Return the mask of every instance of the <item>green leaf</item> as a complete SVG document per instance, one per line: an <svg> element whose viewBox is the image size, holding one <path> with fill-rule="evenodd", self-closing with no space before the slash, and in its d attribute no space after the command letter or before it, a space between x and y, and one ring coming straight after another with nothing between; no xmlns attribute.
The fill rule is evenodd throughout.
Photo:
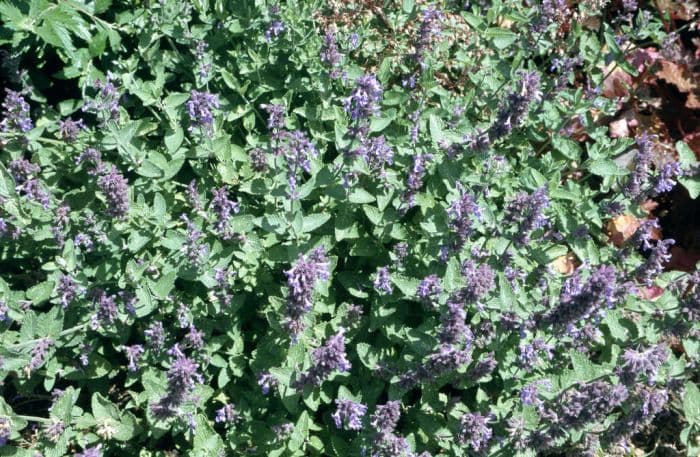
<svg viewBox="0 0 700 457"><path fill-rule="evenodd" d="M511 45L518 39L518 35L511 31L501 28L494 27L486 28L485 35L490 38L491 38L495 46L499 49L504 49Z"/></svg>
<svg viewBox="0 0 700 457"><path fill-rule="evenodd" d="M682 141L678 141L676 144L676 149L679 154L679 162L686 170L696 165L698 162L695 154L686 143ZM680 176L679 181L688 191L691 199L696 199L700 193L700 175L696 174L686 176Z"/></svg>
<svg viewBox="0 0 700 457"><path fill-rule="evenodd" d="M517 303L517 299L509 282L505 276L502 272L498 274L499 293L502 309L503 310L510 310L514 308Z"/></svg>
<svg viewBox="0 0 700 457"><path fill-rule="evenodd" d="M400 274L391 274L391 280L406 297L411 297L415 296L416 290L418 285L420 281L418 279L412 278L407 277Z"/></svg>
<svg viewBox="0 0 700 457"><path fill-rule="evenodd" d="M570 355L573 368L578 380L582 382L586 382L594 378L601 373L601 367L597 366L590 361L586 355L578 352L571 352Z"/></svg>
<svg viewBox="0 0 700 457"><path fill-rule="evenodd" d="M685 385L685 391L683 397L683 409L686 420L697 425L700 425L700 390L697 384L689 380Z"/></svg>
<svg viewBox="0 0 700 457"><path fill-rule="evenodd" d="M206 417L201 414L196 414L196 424L195 433L193 441L194 455L203 457L207 456L218 455L224 446L223 440L221 438L211 426Z"/></svg>
<svg viewBox="0 0 700 457"><path fill-rule="evenodd" d="M451 292L458 289L462 285L461 278L461 269L458 261L455 257L451 257L447 265L443 282L443 286L447 292Z"/></svg>
<svg viewBox="0 0 700 457"><path fill-rule="evenodd" d="M186 93L172 93L166 97L163 101L163 105L169 108L175 108L183 104L190 98L190 94Z"/></svg>
<svg viewBox="0 0 700 457"><path fill-rule="evenodd" d="M303 220L301 232L306 233L310 232L320 227L324 224L330 219L331 215L328 213L319 213L315 214L311 214L303 217Z"/></svg>
<svg viewBox="0 0 700 457"><path fill-rule="evenodd" d="M294 429L291 435L288 443L288 447L290 451L295 451L301 448L304 443L308 438L309 432L309 426L310 420L308 412L305 409L301 414L294 427Z"/></svg>
<svg viewBox="0 0 700 457"><path fill-rule="evenodd" d="M77 400L80 390L80 389L77 390L72 387L68 387L63 392L57 400L56 400L51 408L51 416L62 421L67 424L71 424L72 410Z"/></svg>
<svg viewBox="0 0 700 457"><path fill-rule="evenodd" d="M430 114L429 119L429 126L431 137L434 143L438 144L442 140L444 139L443 123L441 118L434 114Z"/></svg>
<svg viewBox="0 0 700 457"><path fill-rule="evenodd" d="M603 321L608 328L612 336L616 339L623 342L627 341L629 339L628 330L619 322L620 318L619 312L616 310L611 310L606 313L604 321Z"/></svg>
<svg viewBox="0 0 700 457"><path fill-rule="evenodd" d="M380 132L390 125L394 118L382 117L380 118L373 118L370 124L370 132Z"/></svg>
<svg viewBox="0 0 700 457"><path fill-rule="evenodd" d="M676 149L679 154L679 161L681 165L694 165L698 163L697 157L694 152L686 143L682 141L678 141L675 145Z"/></svg>
<svg viewBox="0 0 700 457"><path fill-rule="evenodd" d="M3 164L0 161L0 196L5 197L11 197L16 194L14 181L13 179Z"/></svg>
<svg viewBox="0 0 700 457"><path fill-rule="evenodd" d="M135 307L137 317L143 317L149 314L153 311L154 307L153 300L150 293L147 288L143 287L138 287L135 292L137 299L137 303Z"/></svg>
<svg viewBox="0 0 700 457"><path fill-rule="evenodd" d="M599 176L624 176L630 173L628 169L618 166L613 160L607 159L599 159L595 160L591 160L586 163L586 168L593 174Z"/></svg>
<svg viewBox="0 0 700 457"><path fill-rule="evenodd" d="M184 131L180 126L176 126L174 129L170 130L168 134L164 137L164 141L167 151L171 154L175 153L179 148L182 144L184 140Z"/></svg>
<svg viewBox="0 0 700 457"><path fill-rule="evenodd" d="M351 203L361 204L375 202L375 197L371 194L365 190L361 188L357 188L351 193L348 198Z"/></svg>
<svg viewBox="0 0 700 457"><path fill-rule="evenodd" d="M94 393L92 397L91 404L92 412L94 416L98 421L107 418L112 419L119 420L120 416L118 407L111 402L107 399L103 397L100 393Z"/></svg>
<svg viewBox="0 0 700 457"><path fill-rule="evenodd" d="M553 147L567 158L575 161L579 160L581 153L581 148L578 143L571 139L563 137L559 135L555 135L552 139L552 143Z"/></svg>
<svg viewBox="0 0 700 457"><path fill-rule="evenodd" d="M52 293L54 289L54 281L47 280L33 286L27 290L27 298L33 302L36 305L40 304L46 301L50 298Z"/></svg>
<svg viewBox="0 0 700 457"><path fill-rule="evenodd" d="M177 271L173 271L166 274L164 274L159 278L157 282L149 281L149 285L151 290L155 296L161 299L166 299L171 291L174 287L174 283L177 276Z"/></svg>
<svg viewBox="0 0 700 457"><path fill-rule="evenodd" d="M7 25L14 30L19 31L24 17L20 9L16 7L16 6L6 2L0 2L0 17L5 23Z"/></svg>

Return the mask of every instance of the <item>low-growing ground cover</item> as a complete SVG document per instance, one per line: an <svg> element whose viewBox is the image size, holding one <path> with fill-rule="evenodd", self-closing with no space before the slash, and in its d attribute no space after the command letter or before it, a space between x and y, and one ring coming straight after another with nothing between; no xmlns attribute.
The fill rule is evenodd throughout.
<svg viewBox="0 0 700 457"><path fill-rule="evenodd" d="M697 455L700 451L699 328L700 298L697 155L700 151L697 11L690 3L589 0L497 1L355 1L167 0L155 1L1 0L0 47L3 85L0 135L0 456L162 456L262 455L374 456Z"/></svg>

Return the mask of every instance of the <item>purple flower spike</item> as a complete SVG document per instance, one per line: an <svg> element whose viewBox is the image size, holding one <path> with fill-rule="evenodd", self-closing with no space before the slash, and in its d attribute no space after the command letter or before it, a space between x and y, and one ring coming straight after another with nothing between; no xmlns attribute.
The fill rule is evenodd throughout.
<svg viewBox="0 0 700 457"><path fill-rule="evenodd" d="M48 350L55 342L49 338L40 338L32 350L32 356L30 361L25 368L28 374L32 373L42 366L46 360Z"/></svg>
<svg viewBox="0 0 700 457"><path fill-rule="evenodd" d="M105 197L107 205L107 213L111 216L118 218L124 217L127 213L129 209L128 180L113 166L110 170L98 178L98 187Z"/></svg>
<svg viewBox="0 0 700 457"><path fill-rule="evenodd" d="M648 182L649 171L652 161L652 157L655 145L654 141L655 137L644 132L636 139L637 151L635 158L635 168L629 176L623 191L626 196L633 199L639 198L642 194L644 185Z"/></svg>
<svg viewBox="0 0 700 457"><path fill-rule="evenodd" d="M423 382L431 382L443 376L448 375L471 362L471 351L468 349L462 350L451 344L441 344L436 352L432 353L423 364L414 369L407 371L399 376L399 386L405 389L410 389Z"/></svg>
<svg viewBox="0 0 700 457"><path fill-rule="evenodd" d="M380 110L379 104L382 98L383 90L379 82L373 74L360 76L356 81L356 85L349 97L345 99L344 104L345 111L349 114L353 121L367 120L374 116L379 114Z"/></svg>
<svg viewBox="0 0 700 457"><path fill-rule="evenodd" d="M78 289L76 284L73 278L67 275L61 275L58 280L56 291L59 296L60 301L63 308L66 309L76 298L78 294Z"/></svg>
<svg viewBox="0 0 700 457"><path fill-rule="evenodd" d="M193 360L185 356L177 345L167 352L174 358L171 362L171 366L167 374L167 393L159 401L152 404L151 407L153 413L156 417L163 418L171 417L176 415L178 408L185 402L197 383L202 384L203 380L202 376L199 372L199 365Z"/></svg>
<svg viewBox="0 0 700 457"><path fill-rule="evenodd" d="M23 133L27 132L33 128L33 124L29 115L30 107L23 97L21 92L18 92L5 88L6 96L1 106L3 110L2 115L2 119L0 122L0 131L5 132L19 132Z"/></svg>
<svg viewBox="0 0 700 457"><path fill-rule="evenodd" d="M670 249L676 242L672 239L666 239L664 240L657 241L655 245L651 247L651 251L648 257L643 264L638 267L635 273L648 287L652 286L655 278L663 272L667 263L671 260L671 254Z"/></svg>
<svg viewBox="0 0 700 457"><path fill-rule="evenodd" d="M520 345L519 350L520 350L519 359L520 366L527 372L534 370L540 359L539 357L542 352L549 361L553 358L553 354L554 346L547 344L544 340L537 338L532 341L532 344Z"/></svg>
<svg viewBox="0 0 700 457"><path fill-rule="evenodd" d="M128 368L130 372L134 372L138 371L138 362L144 352L144 349L142 345L136 344L137 345L125 346L124 348L128 361Z"/></svg>
<svg viewBox="0 0 700 457"><path fill-rule="evenodd" d="M336 39L334 34L330 32L327 32L324 37L324 42L320 52L320 59L323 64L331 70L330 73L331 78L338 78L341 74L337 67L341 64L343 56L339 51Z"/></svg>
<svg viewBox="0 0 700 457"><path fill-rule="evenodd" d="M193 90L191 92L190 99L187 103L187 109L191 122L189 129L190 132L198 127L210 137L213 132L213 121L214 123L213 110L220 108L219 101L217 96L208 92L201 92Z"/></svg>
<svg viewBox="0 0 700 457"><path fill-rule="evenodd" d="M61 138L70 143L74 142L77 140L79 132L87 129L82 118L75 122L72 118L67 118L59 121L59 134Z"/></svg>
<svg viewBox="0 0 700 457"><path fill-rule="evenodd" d="M492 143L508 135L523 122L531 104L541 98L542 94L540 91L540 76L535 72L529 72L523 71L517 88L509 93L505 101L500 107L495 121L488 133L488 142Z"/></svg>
<svg viewBox="0 0 700 457"><path fill-rule="evenodd" d="M643 351L638 351L631 349L627 349L622 356L624 362L621 368L618 369L618 374L621 382L629 386L634 386L639 377L646 377L647 381L650 385L654 384L656 376L660 367L665 363L668 358L668 351L665 345L660 344Z"/></svg>
<svg viewBox="0 0 700 457"><path fill-rule="evenodd" d="M375 412L371 417L371 425L379 432L393 432L400 418L401 410L401 403L398 401L390 401L382 405L378 405Z"/></svg>
<svg viewBox="0 0 700 457"><path fill-rule="evenodd" d="M272 19L267 28L265 32L265 40L269 43L280 35L285 31L285 25L279 18L280 13L280 9L278 5L274 5L269 8L269 15Z"/></svg>
<svg viewBox="0 0 700 457"><path fill-rule="evenodd" d="M10 421L10 419L4 416L0 416L0 447L5 446L9 440L12 432L12 424Z"/></svg>
<svg viewBox="0 0 700 457"><path fill-rule="evenodd" d="M155 321L150 325L148 329L144 330L144 334L147 338L147 343L149 347L158 352L162 349L165 342L165 332L161 321Z"/></svg>
<svg viewBox="0 0 700 457"><path fill-rule="evenodd" d="M422 280L418 286L416 294L419 299L425 303L433 303L441 293L441 281L438 276L433 274L428 276Z"/></svg>
<svg viewBox="0 0 700 457"><path fill-rule="evenodd" d="M85 448L81 453L76 453L74 457L102 457L102 446L101 444L94 447Z"/></svg>
<svg viewBox="0 0 700 457"><path fill-rule="evenodd" d="M430 154L418 154L413 157L413 163L409 171L406 184L407 188L403 195L403 200L409 209L414 207L416 203L415 199L419 191L423 185L425 176L427 172L427 165L434 157Z"/></svg>
<svg viewBox="0 0 700 457"><path fill-rule="evenodd" d="M423 67L425 66L424 60L425 54L429 52L435 41L441 37L442 23L444 16L442 12L432 5L425 8L421 14L421 23L415 45L415 52L413 56L416 61Z"/></svg>
<svg viewBox="0 0 700 457"><path fill-rule="evenodd" d="M391 280L389 270L386 266L378 269L376 275L373 285L376 291L386 294L390 294L393 292L393 288L391 284Z"/></svg>
<svg viewBox="0 0 700 457"><path fill-rule="evenodd" d="M93 84L93 88L98 91L94 100L87 101L82 108L82 112L94 112L102 115L104 121L110 120L119 121L120 117L119 106L119 100L121 96L117 88L112 82L113 79L111 74L108 74L106 81L96 80Z"/></svg>
<svg viewBox="0 0 700 457"><path fill-rule="evenodd" d="M464 308L463 301L457 296L452 296L447 303L447 308L440 318L441 324L438 332L438 336L442 344L456 344L465 343L470 344L473 340L473 334L465 322L467 314Z"/></svg>
<svg viewBox="0 0 700 457"><path fill-rule="evenodd" d="M670 162L663 166L656 180L653 190L656 195L671 191L677 183L677 178L683 175L683 171L680 164L677 162Z"/></svg>
<svg viewBox="0 0 700 457"><path fill-rule="evenodd" d="M274 130L284 129L285 125L286 110L283 105L273 104L264 104L260 106L268 113L268 119L267 126L270 131L276 131Z"/></svg>
<svg viewBox="0 0 700 457"><path fill-rule="evenodd" d="M216 217L216 220L214 226L217 232L224 240L230 240L234 235L228 226L232 216L240 212L240 207L239 203L228 198L228 189L225 185L220 188L213 190L213 197L211 202L210 209Z"/></svg>
<svg viewBox="0 0 700 457"><path fill-rule="evenodd" d="M331 414L337 428L340 429L344 428L348 430L353 430L357 431L362 429L362 417L367 413L367 406L360 403L345 399L336 399L335 402L337 406L335 413Z"/></svg>
<svg viewBox="0 0 700 457"><path fill-rule="evenodd" d="M300 255L291 269L285 272L289 293L285 310L285 329L291 332L293 339L304 330L305 325L303 317L313 309L313 292L318 282L328 280L330 276L329 267L329 261L323 247L315 248L309 255Z"/></svg>
<svg viewBox="0 0 700 457"><path fill-rule="evenodd" d="M588 321L598 319L605 309L611 308L617 302L619 290L617 279L617 272L613 266L602 266L592 272L586 283L582 285L578 271L566 281L560 295L560 301L559 305L546 314L541 321L541 324L552 325L558 331L573 331L580 320Z"/></svg>
<svg viewBox="0 0 700 457"><path fill-rule="evenodd" d="M516 240L519 244L524 245L529 243L532 232L547 225L547 218L544 212L550 205L550 201L547 195L547 186L542 186L530 195L524 192L519 193L514 200L509 203L505 210L505 222L518 224L518 233Z"/></svg>
<svg viewBox="0 0 700 457"><path fill-rule="evenodd" d="M308 385L315 386L319 386L330 376L333 371L337 370L343 372L350 370L351 364L346 358L344 329L340 328L337 334L333 336L322 346L316 349L312 353L312 357L314 365L308 370L300 374L297 379L294 386L296 388L302 388Z"/></svg>
<svg viewBox="0 0 700 457"><path fill-rule="evenodd" d="M487 449L488 444L492 437L492 429L488 424L488 417L477 413L466 413L460 420L460 425L457 437L457 441L462 444L467 443L472 450L477 453Z"/></svg>
<svg viewBox="0 0 700 457"><path fill-rule="evenodd" d="M259 373L257 380L258 384L261 388L263 395L268 395L271 388L278 385L278 380L269 372Z"/></svg>
<svg viewBox="0 0 700 457"><path fill-rule="evenodd" d="M235 409L234 405L229 403L225 405L221 408L216 411L215 423L231 424L237 421L241 417Z"/></svg>

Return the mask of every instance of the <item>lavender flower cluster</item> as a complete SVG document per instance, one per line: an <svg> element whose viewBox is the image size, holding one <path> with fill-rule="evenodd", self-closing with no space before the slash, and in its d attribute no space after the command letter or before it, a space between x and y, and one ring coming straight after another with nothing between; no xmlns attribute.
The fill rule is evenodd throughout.
<svg viewBox="0 0 700 457"><path fill-rule="evenodd" d="M293 340L306 328L305 316L313 310L313 293L318 282L328 280L330 276L328 259L324 248L320 246L307 255L300 254L295 264L285 272L289 289L289 293L284 313L285 317L284 327L291 333Z"/></svg>

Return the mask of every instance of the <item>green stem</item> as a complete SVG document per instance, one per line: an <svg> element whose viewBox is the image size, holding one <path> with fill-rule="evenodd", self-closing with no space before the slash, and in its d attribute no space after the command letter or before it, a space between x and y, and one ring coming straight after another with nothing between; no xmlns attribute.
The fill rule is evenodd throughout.
<svg viewBox="0 0 700 457"><path fill-rule="evenodd" d="M37 141L51 144L64 145L66 142L59 140L40 137L32 141ZM0 138L5 138L18 139L25 138L25 135L8 132L6 133L0 131Z"/></svg>
<svg viewBox="0 0 700 457"><path fill-rule="evenodd" d="M29 346L32 346L36 344L47 337L43 337L22 342L7 346L8 349L18 349ZM56 339L66 336L81 330L87 327L88 325L87 323L83 323L78 325L62 331L56 335Z"/></svg>
<svg viewBox="0 0 700 457"><path fill-rule="evenodd" d="M50 419L41 417L24 415L14 414L13 416L17 418L22 419L27 421L43 423L50 423L54 422Z"/></svg>

